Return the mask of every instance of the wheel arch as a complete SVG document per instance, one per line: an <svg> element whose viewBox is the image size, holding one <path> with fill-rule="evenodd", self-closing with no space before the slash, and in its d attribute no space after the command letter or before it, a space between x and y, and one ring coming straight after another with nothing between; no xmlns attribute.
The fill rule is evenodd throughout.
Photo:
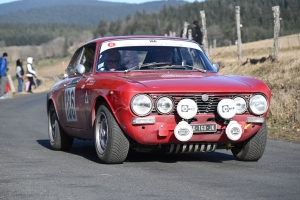
<svg viewBox="0 0 300 200"><path fill-rule="evenodd" d="M53 105L57 115L58 120L59 118L59 116L57 110L57 106L55 102L51 97L49 100L48 98L47 105L47 112L49 115L49 108L52 103Z"/></svg>
<svg viewBox="0 0 300 200"><path fill-rule="evenodd" d="M113 115L118 123L119 123L119 121L117 117L116 117L112 108L112 106L108 100L103 96L99 95L95 100L94 104L93 105L91 114L92 116L91 115L92 121L92 128L94 125L95 121L95 117L98 110L101 104L106 103L107 103L107 104Z"/></svg>

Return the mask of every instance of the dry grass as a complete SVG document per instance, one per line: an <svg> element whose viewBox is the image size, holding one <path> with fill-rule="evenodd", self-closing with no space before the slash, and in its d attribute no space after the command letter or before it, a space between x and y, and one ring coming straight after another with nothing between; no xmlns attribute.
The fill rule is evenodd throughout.
<svg viewBox="0 0 300 200"><path fill-rule="evenodd" d="M246 57L242 62L237 62L237 47L233 47L225 49L223 48L215 49L211 52L210 56L213 62L221 63L220 74L234 74L254 77L263 81L270 87L272 94L271 104L267 120L268 122L269 138L300 142L300 57L299 59L300 51L300 46L298 39L299 38L290 36L290 42L292 37L297 39L293 43L293 46L288 47L282 48L279 51L278 61L272 62L268 60L266 62L253 65L249 63L243 66L242 63L246 61L246 58L253 58L258 59L262 57L267 57L272 54L273 49L260 47L263 44L270 46L274 45L272 40L268 40L270 44L268 44L264 41L256 42L243 45L243 56Z"/></svg>

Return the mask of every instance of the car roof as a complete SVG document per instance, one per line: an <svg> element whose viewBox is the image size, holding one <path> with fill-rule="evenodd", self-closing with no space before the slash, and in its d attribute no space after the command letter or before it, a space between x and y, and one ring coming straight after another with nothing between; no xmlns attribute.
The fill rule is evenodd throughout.
<svg viewBox="0 0 300 200"><path fill-rule="evenodd" d="M113 36L98 38L92 40L87 42L86 44L97 42L102 42L111 40L126 39L143 39L147 38L152 39L150 38L157 39L169 39L187 41L194 41L189 39L178 37L166 36L162 36L146 35L135 35L133 36Z"/></svg>

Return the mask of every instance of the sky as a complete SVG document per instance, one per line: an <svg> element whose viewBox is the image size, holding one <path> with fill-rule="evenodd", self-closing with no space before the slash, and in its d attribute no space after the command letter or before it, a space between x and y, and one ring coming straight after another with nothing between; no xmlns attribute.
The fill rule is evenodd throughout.
<svg viewBox="0 0 300 200"><path fill-rule="evenodd" d="M153 1L155 0L104 0L107 1L112 2L116 2L131 3L141 3ZM0 0L0 4L11 2L16 0ZM193 2L196 0L185 0L185 1L189 2Z"/></svg>

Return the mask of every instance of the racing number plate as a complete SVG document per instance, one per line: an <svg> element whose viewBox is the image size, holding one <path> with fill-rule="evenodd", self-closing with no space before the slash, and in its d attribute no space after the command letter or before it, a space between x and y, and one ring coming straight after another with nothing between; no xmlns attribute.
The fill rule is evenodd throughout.
<svg viewBox="0 0 300 200"><path fill-rule="evenodd" d="M216 129L216 124L190 124L192 128L194 133L210 132L214 132L218 131Z"/></svg>

